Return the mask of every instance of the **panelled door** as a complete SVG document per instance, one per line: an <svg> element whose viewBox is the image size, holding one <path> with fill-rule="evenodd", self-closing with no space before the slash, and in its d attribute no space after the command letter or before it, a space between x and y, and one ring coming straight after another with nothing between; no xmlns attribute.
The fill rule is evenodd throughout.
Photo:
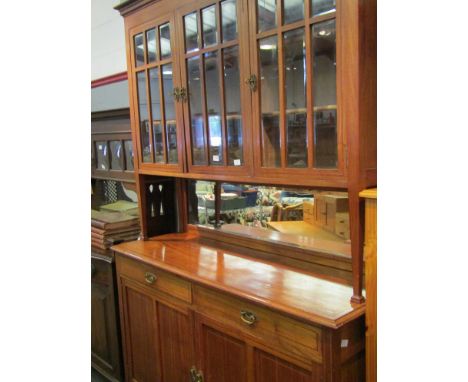
<svg viewBox="0 0 468 382"><path fill-rule="evenodd" d="M134 119L136 128L137 150L140 169L177 172L182 172L184 168L184 138L182 108L178 91L180 87L179 65L177 57L174 15L170 14L130 30L131 58L131 78L128 84L132 87L134 104Z"/></svg>
<svg viewBox="0 0 468 382"><path fill-rule="evenodd" d="M260 148L254 151L255 175L263 177L284 178L296 177L304 179L304 175L324 177L340 177L344 174L343 141L338 98L340 57L337 48L337 14L336 0L249 0L250 32L250 48L251 72L258 77L257 91L253 93L253 136L255 147Z"/></svg>
<svg viewBox="0 0 468 382"><path fill-rule="evenodd" d="M282 356L275 355L277 352L248 340L246 335L231 327L225 325L198 313L195 317L195 339L198 358L197 363L201 369L194 368L196 374L201 375L202 379L194 379L195 382L282 382L290 381L299 382L318 382L322 380L322 367L318 364L304 368L286 359Z"/></svg>
<svg viewBox="0 0 468 382"><path fill-rule="evenodd" d="M185 382L190 380L190 370L194 363L193 338L193 323L192 312L185 306L177 304L169 297L165 298L148 291L125 278L121 278L121 300L123 316L123 322L125 326L124 350L126 366L126 381L131 382Z"/></svg>
<svg viewBox="0 0 468 382"><path fill-rule="evenodd" d="M191 2L177 11L177 30L183 89L188 169L192 172L215 174L249 174L251 170L252 153L250 121L251 111L251 88L248 81L249 77L248 21L247 0L208 0Z"/></svg>

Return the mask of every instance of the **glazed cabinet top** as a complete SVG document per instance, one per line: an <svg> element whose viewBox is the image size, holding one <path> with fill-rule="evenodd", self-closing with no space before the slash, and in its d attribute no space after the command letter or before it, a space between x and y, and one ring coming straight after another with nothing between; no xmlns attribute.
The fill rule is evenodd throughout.
<svg viewBox="0 0 468 382"><path fill-rule="evenodd" d="M360 23L358 1L312 0L194 0L129 1L118 7L125 18L133 130L140 174L161 174L197 178L345 187L348 179L348 159L354 158L361 170L373 166L374 137L360 130L376 128L372 122L363 118L355 120L363 106L347 88L361 83L359 67L354 67L352 60L359 62L359 58L347 56L363 44L352 45L359 37ZM366 151L365 155L349 156L349 150ZM368 138L364 147L360 140L364 134Z"/></svg>
<svg viewBox="0 0 468 382"><path fill-rule="evenodd" d="M186 280L222 291L277 310L316 324L334 328L340 327L360 316L364 313L365 305L354 306L349 300L353 288L326 279L320 276L263 260L256 259L237 253L202 244L191 234L170 234L146 241L135 241L120 244L111 248L116 252L137 260L147 266L155 267L165 272L160 281L158 287L170 287L173 294L176 290L184 301L191 301L191 293ZM184 278L175 285L171 282L175 275Z"/></svg>

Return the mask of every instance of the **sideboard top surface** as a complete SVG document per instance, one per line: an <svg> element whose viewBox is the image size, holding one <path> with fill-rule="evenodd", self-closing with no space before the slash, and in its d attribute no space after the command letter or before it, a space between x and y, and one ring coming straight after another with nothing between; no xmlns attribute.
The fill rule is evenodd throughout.
<svg viewBox="0 0 468 382"><path fill-rule="evenodd" d="M332 328L337 328L364 314L365 304L355 305L349 302L353 288L326 279L325 277L302 271L283 265L254 258L200 243L195 233L165 235L146 241L135 241L123 243L112 247L114 251L161 269L168 271L200 284L221 290L256 303L278 310L310 322Z"/></svg>

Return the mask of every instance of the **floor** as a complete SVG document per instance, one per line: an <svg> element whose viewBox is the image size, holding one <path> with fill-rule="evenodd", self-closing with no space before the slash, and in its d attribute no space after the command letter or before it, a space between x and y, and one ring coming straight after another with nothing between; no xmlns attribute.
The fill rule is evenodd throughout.
<svg viewBox="0 0 468 382"><path fill-rule="evenodd" d="M109 382L109 380L103 376L98 372L95 369L91 368L91 382Z"/></svg>

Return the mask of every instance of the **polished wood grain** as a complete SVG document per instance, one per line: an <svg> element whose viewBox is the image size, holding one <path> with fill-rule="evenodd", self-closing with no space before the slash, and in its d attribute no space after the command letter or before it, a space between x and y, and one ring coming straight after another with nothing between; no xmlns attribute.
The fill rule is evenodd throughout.
<svg viewBox="0 0 468 382"><path fill-rule="evenodd" d="M247 381L247 357L246 344L241 340L227 334L221 329L202 316L197 316L196 325L198 344L198 351L200 355L200 362L203 380L207 382L230 382Z"/></svg>
<svg viewBox="0 0 468 382"><path fill-rule="evenodd" d="M365 307L352 305L349 301L352 291L348 286L336 283L319 276L263 260L253 259L235 252L227 251L201 244L196 240L182 240L190 235L173 234L147 241L136 241L121 244L113 247L119 257L123 255L206 286L230 293L245 299L328 327L337 328L363 314Z"/></svg>
<svg viewBox="0 0 468 382"><path fill-rule="evenodd" d="M369 189L361 192L360 197L365 199L365 236L364 251L366 282L365 281L367 298L366 305L366 378L367 382L377 382L377 189Z"/></svg>
<svg viewBox="0 0 468 382"><path fill-rule="evenodd" d="M172 274L150 266L140 262L136 262L128 258L122 257L119 262L119 273L128 277L142 285L166 293L183 301L190 303L192 299L191 284L185 280ZM149 283L146 279L147 273L155 277L154 283Z"/></svg>
<svg viewBox="0 0 468 382"><path fill-rule="evenodd" d="M196 226L195 228L200 234L200 241L208 245L244 254L251 257L258 258L285 265L301 270L309 271L327 276L334 281L351 285L352 277L350 244L344 243L322 241L312 238L287 234L255 227L249 227L233 224L229 224L217 229L209 227Z"/></svg>
<svg viewBox="0 0 468 382"><path fill-rule="evenodd" d="M301 369L301 368L261 350L255 350L256 377L255 382L281 382L285 381L304 382L308 382L319 381L318 376L316 377L309 371Z"/></svg>
<svg viewBox="0 0 468 382"><path fill-rule="evenodd" d="M156 321L156 306L153 300L150 296L138 289L126 284L125 282L121 282L121 310L123 317L124 327L123 334L125 337L124 345L126 380L128 382L157 382L161 381L162 374L160 365L158 361L160 352L157 326Z"/></svg>
<svg viewBox="0 0 468 382"><path fill-rule="evenodd" d="M188 371L194 363L193 340L192 314L189 310L177 309L158 300L157 305L159 328L159 333L161 352L161 364L164 381L183 382L188 382Z"/></svg>
<svg viewBox="0 0 468 382"><path fill-rule="evenodd" d="M265 345L289 356L297 358L304 362L309 364L313 361L318 363L322 362L321 345L322 330L318 327L306 324L252 303L217 292L211 289L195 286L194 291L194 304L197 310L212 319L225 324L239 331L246 337L251 337ZM245 323L241 317L242 310L251 313L255 316L255 322L251 325Z"/></svg>

